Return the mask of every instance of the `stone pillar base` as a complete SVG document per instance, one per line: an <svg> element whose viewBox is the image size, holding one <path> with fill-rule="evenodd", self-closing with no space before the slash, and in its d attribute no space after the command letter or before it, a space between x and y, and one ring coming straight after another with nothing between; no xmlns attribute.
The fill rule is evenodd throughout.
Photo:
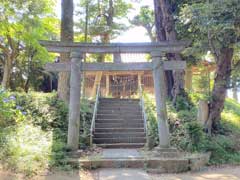
<svg viewBox="0 0 240 180"><path fill-rule="evenodd" d="M152 155L155 157L166 158L177 158L181 156L180 152L175 148L171 147L167 148L163 148L158 146L159 147L154 148Z"/></svg>

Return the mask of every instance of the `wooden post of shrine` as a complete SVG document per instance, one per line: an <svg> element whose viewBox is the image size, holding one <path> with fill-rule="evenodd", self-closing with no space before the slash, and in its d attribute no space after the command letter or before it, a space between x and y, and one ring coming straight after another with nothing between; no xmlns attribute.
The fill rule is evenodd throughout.
<svg viewBox="0 0 240 180"><path fill-rule="evenodd" d="M110 96L109 95L110 87L110 79L109 74L106 74L106 97Z"/></svg>
<svg viewBox="0 0 240 180"><path fill-rule="evenodd" d="M155 95L157 111L158 130L159 136L159 141L160 148L170 148L170 136L169 131L167 114L166 101L166 93L165 89L166 87L164 75L164 62L162 58L162 53L158 51L154 52L151 52L153 67L153 75L154 83Z"/></svg>
<svg viewBox="0 0 240 180"><path fill-rule="evenodd" d="M139 89L142 84L141 81L142 81L141 76L141 75L142 74L138 73L138 87Z"/></svg>
<svg viewBox="0 0 240 180"><path fill-rule="evenodd" d="M185 74L185 88L189 91L193 90L192 89L192 68L190 67L186 69Z"/></svg>
<svg viewBox="0 0 240 180"><path fill-rule="evenodd" d="M79 139L80 119L80 107L81 87L81 62L82 58L81 53L76 52L72 52L71 55L71 67L70 86L70 93L69 112L68 132L68 137L67 142L68 148L69 148L73 151L78 149L79 145Z"/></svg>

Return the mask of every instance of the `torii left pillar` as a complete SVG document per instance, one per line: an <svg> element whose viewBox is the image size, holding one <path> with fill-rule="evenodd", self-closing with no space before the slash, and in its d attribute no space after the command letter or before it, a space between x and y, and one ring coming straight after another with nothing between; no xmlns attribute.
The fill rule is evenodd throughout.
<svg viewBox="0 0 240 180"><path fill-rule="evenodd" d="M81 88L81 68L82 62L81 64L82 58L82 54L78 52L72 52L71 55L71 67L70 86L70 93L69 112L68 131L68 138L67 142L68 148L72 150L73 151L78 150L79 144L79 139L80 119L80 108Z"/></svg>
<svg viewBox="0 0 240 180"><path fill-rule="evenodd" d="M158 126L159 140L159 144L160 148L170 148L170 136L169 131L167 114L166 101L166 88L164 74L164 66L163 56L162 52L152 52L151 54L152 58L153 68L153 76L154 82L155 96L156 102L157 116Z"/></svg>

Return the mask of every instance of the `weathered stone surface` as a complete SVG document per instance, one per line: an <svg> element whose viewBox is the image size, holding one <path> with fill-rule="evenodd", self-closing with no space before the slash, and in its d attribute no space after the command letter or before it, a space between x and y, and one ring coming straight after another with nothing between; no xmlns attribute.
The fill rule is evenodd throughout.
<svg viewBox="0 0 240 180"><path fill-rule="evenodd" d="M165 148L157 147L152 151L151 156L155 157L164 158L174 158L181 157L181 153L178 152L176 148L171 147L169 148Z"/></svg>
<svg viewBox="0 0 240 180"><path fill-rule="evenodd" d="M151 159L147 161L147 167L148 171L152 172L154 171L160 173L178 173L188 171L189 167L188 159L179 159L181 158L175 159L168 159L164 158L166 159Z"/></svg>
<svg viewBox="0 0 240 180"><path fill-rule="evenodd" d="M163 65L164 63L161 52L157 52L153 51L154 52L151 52L153 67L153 74L154 86L156 105L157 116L158 128L159 142L159 146L163 148L167 148L170 147L170 136L168 122L167 114L166 101L166 89L164 69Z"/></svg>
<svg viewBox="0 0 240 180"><path fill-rule="evenodd" d="M102 157L105 159L133 159L143 158L139 151L136 149L103 149Z"/></svg>
<svg viewBox="0 0 240 180"><path fill-rule="evenodd" d="M82 159L72 158L68 160L69 163L77 167L78 165L82 168L92 169L101 168L127 168L131 169L136 168L144 169L146 168L148 172L155 173L178 173L185 172L189 170L196 171L201 170L208 162L210 157L210 153L203 154L185 155L181 154L181 157L174 157L176 158L170 157L171 158L163 157L154 157L146 155L147 153L146 154L141 157L143 158L121 158L103 159L105 158L99 156L97 157L90 157L87 159ZM174 152L174 149L171 150ZM165 150L162 151L166 151L166 148Z"/></svg>
<svg viewBox="0 0 240 180"><path fill-rule="evenodd" d="M201 170L204 166L206 166L209 161L211 154L209 153L202 153L204 154L199 154L193 155L189 157L189 169L192 171L197 171Z"/></svg>
<svg viewBox="0 0 240 180"><path fill-rule="evenodd" d="M104 168L144 168L145 160L141 159L102 159L100 160L81 160L79 161L80 167L89 169ZM73 164L73 161L72 162Z"/></svg>
<svg viewBox="0 0 240 180"><path fill-rule="evenodd" d="M209 112L208 102L206 101L200 100L198 106L198 112L197 119L200 124L205 125L206 121L208 120Z"/></svg>

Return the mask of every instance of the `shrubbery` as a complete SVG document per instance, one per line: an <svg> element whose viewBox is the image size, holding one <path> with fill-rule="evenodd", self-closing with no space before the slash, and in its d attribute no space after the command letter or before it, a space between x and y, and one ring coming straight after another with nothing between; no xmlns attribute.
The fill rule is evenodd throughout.
<svg viewBox="0 0 240 180"><path fill-rule="evenodd" d="M47 94L43 93L37 93L33 92L28 94L11 92L1 90L0 97L0 160L4 167L12 168L13 170L26 173L27 175L31 175L36 172L47 167L55 167L68 168L65 159L67 153L66 142L67 138L68 114L68 109L64 102L58 100L55 92ZM89 102L86 100L81 101L81 127L82 137L80 142L82 146L87 146L82 143L88 142L87 138L89 137L89 128L92 115L92 109Z"/></svg>
<svg viewBox="0 0 240 180"><path fill-rule="evenodd" d="M203 132L203 128L201 124L197 122L197 111L196 104L198 100L203 98L206 99L208 98L198 94L190 94L191 99L192 103L178 103L178 111L173 107L170 101L167 106L168 110L169 123L171 136L171 145L177 147L180 151L195 152L212 152L210 163L214 164L231 163L240 163L240 105L234 101L228 99L226 100L224 112L222 114L222 127L224 130L224 134L220 135L213 135L212 137L206 136L208 135ZM146 111L148 116L148 133L153 144L158 144L158 136L156 115L156 111L155 100L149 96L150 95L145 94L146 107Z"/></svg>

